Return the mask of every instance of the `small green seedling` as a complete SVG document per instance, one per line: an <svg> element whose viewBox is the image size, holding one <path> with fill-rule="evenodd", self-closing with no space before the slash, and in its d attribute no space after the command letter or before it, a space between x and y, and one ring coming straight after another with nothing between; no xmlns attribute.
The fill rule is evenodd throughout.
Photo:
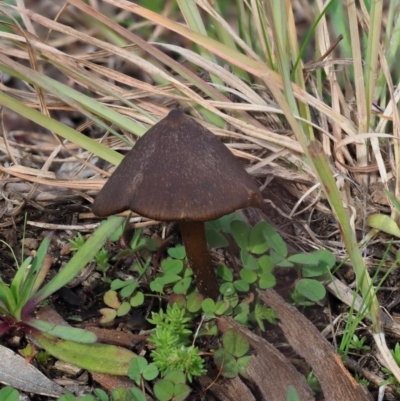
<svg viewBox="0 0 400 401"><path fill-rule="evenodd" d="M193 334L189 327L190 318L185 317L186 309L179 307L176 303L171 307L169 304L165 313L162 309L159 313L152 313L152 318L147 320L156 326L148 341L153 344L155 348L150 354L155 364L161 372L161 376L165 376L170 371L177 370L184 373L188 381L192 381L193 376L200 376L206 373L204 366L204 361L199 355L199 349L190 343L190 338Z"/></svg>
<svg viewBox="0 0 400 401"><path fill-rule="evenodd" d="M69 240L69 242L71 245L70 250L73 251L78 251L82 248L85 243L85 240L81 233L79 232L74 238Z"/></svg>
<svg viewBox="0 0 400 401"><path fill-rule="evenodd" d="M350 349L357 351L357 352L368 351L371 349L368 345L365 345L367 338L368 337L364 336L360 338L355 334L354 333L350 341L349 348Z"/></svg>
<svg viewBox="0 0 400 401"><path fill-rule="evenodd" d="M320 384L313 371L310 371L306 378L306 380L314 395L319 394L323 391L322 390Z"/></svg>

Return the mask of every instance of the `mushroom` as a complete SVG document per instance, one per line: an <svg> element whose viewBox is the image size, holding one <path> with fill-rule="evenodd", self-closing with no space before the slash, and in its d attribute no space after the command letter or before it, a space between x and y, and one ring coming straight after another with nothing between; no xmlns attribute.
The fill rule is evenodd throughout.
<svg viewBox="0 0 400 401"><path fill-rule="evenodd" d="M96 216L103 217L122 212L129 209L139 215L159 221L178 222L190 267L193 271L194 279L200 293L215 300L218 296L219 289L215 272L207 246L204 225L205 221L213 220L248 206L261 207L262 197L258 188L239 162L226 147L208 130L178 109L174 109L169 114L150 129L134 145L98 194L91 209Z"/></svg>

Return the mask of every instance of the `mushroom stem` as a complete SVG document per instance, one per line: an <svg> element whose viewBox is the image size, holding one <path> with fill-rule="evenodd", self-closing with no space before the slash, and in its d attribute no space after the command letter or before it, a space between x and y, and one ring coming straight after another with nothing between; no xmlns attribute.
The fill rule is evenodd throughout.
<svg viewBox="0 0 400 401"><path fill-rule="evenodd" d="M219 293L217 278L214 270L211 264L211 258L208 249L205 235L204 222L180 221L179 223L183 241L186 250L186 254L191 268L193 272L194 278L199 291L204 297L216 300Z"/></svg>

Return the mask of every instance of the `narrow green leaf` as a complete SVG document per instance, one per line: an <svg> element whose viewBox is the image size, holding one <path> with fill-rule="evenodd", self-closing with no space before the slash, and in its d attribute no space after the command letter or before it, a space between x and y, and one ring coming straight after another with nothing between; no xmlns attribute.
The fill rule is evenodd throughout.
<svg viewBox="0 0 400 401"><path fill-rule="evenodd" d="M70 260L65 267L36 294L31 300L32 305L35 305L41 302L53 293L64 286L70 281L92 260L95 255L102 247L106 239L115 232L120 225L124 222L124 218L115 216L111 216L101 225L85 243L82 247Z"/></svg>
<svg viewBox="0 0 400 401"><path fill-rule="evenodd" d="M85 149L87 149L99 157L117 166L122 161L123 156L117 152L107 147L61 123L27 106L21 103L2 92L0 92L0 104L12 110L18 114L32 121L62 137L72 142Z"/></svg>
<svg viewBox="0 0 400 401"><path fill-rule="evenodd" d="M3 281L0 277L0 299L4 304L5 307L9 313L13 315L15 311L17 305L16 304L14 298L10 289Z"/></svg>
<svg viewBox="0 0 400 401"><path fill-rule="evenodd" d="M134 353L124 348L111 345L101 344L83 344L56 338L39 332L34 332L34 337L45 350L55 357L61 360L75 365L82 368L90 371L115 375L127 375L131 359L137 356Z"/></svg>
<svg viewBox="0 0 400 401"><path fill-rule="evenodd" d="M35 257L29 270L26 278L23 283L18 296L18 307L16 313L19 314L22 309L25 305L28 299L32 296L34 291L33 289L38 287L34 284L36 284L36 280L44 280L39 274L44 262L50 242L50 236L46 236L41 243ZM40 281L37 285L41 285Z"/></svg>
<svg viewBox="0 0 400 401"><path fill-rule="evenodd" d="M25 277L25 273L32 261L32 257L27 257L29 258L26 258L18 269L18 270L14 277L10 286L11 291L14 298L17 303L19 301L18 300L22 286L24 277Z"/></svg>
<svg viewBox="0 0 400 401"><path fill-rule="evenodd" d="M373 228L375 228L386 233L393 235L397 237L400 237L400 230L397 224L396 223L390 216L381 214L373 214L367 218L367 225Z"/></svg>
<svg viewBox="0 0 400 401"><path fill-rule="evenodd" d="M42 332L50 335L56 337L66 340L73 341L79 343L85 343L87 344L96 342L97 338L95 334L91 332L82 329L69 326L65 325L59 325L47 322L42 320L36 319L31 319L25 323L29 324L28 325Z"/></svg>

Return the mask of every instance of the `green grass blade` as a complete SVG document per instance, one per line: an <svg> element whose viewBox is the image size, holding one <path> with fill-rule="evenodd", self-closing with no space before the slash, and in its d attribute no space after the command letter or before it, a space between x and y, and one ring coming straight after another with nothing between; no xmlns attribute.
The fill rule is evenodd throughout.
<svg viewBox="0 0 400 401"><path fill-rule="evenodd" d="M32 261L32 257L28 257L28 258L24 260L14 277L10 286L11 291L14 298L16 302L18 302L18 298L20 298L20 296L24 282L24 276Z"/></svg>
<svg viewBox="0 0 400 401"><path fill-rule="evenodd" d="M14 111L18 114L32 121L66 139L91 152L101 158L115 165L119 164L123 158L123 156L75 130L27 106L4 93L0 92L0 104Z"/></svg>
<svg viewBox="0 0 400 401"><path fill-rule="evenodd" d="M125 219L121 217L112 216L102 223L79 250L70 260L64 268L49 282L30 299L29 306L30 310L49 296L64 286L69 282L92 260L95 255L103 246L106 239L116 231L120 225L124 223Z"/></svg>
<svg viewBox="0 0 400 401"><path fill-rule="evenodd" d="M13 296L10 288L5 284L1 278L0 279L0 299L3 303L5 308L11 315L13 315L16 308L16 303Z"/></svg>
<svg viewBox="0 0 400 401"><path fill-rule="evenodd" d="M372 286L371 279L366 268L354 233L351 226L349 218L344 207L334 178L328 161L320 143L316 141L312 141L309 147L309 153L319 177L319 179L324 188L329 203L336 216L340 229L341 234L351 261L354 270L357 278L357 282L361 290L363 296L370 306L369 313L373 326L374 332L381 332L379 314L379 304Z"/></svg>

